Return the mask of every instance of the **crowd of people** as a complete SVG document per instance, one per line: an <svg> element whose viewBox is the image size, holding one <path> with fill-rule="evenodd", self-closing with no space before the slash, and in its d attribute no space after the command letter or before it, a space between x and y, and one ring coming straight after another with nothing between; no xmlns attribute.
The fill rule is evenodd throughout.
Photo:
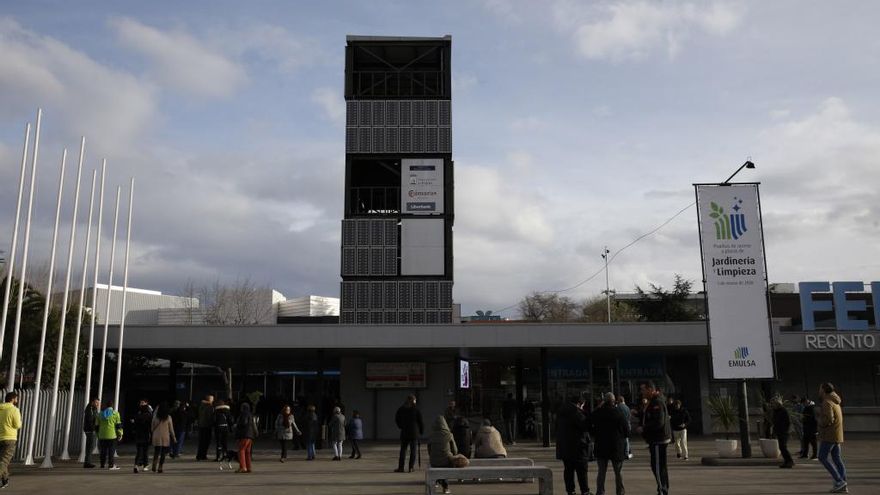
<svg viewBox="0 0 880 495"><path fill-rule="evenodd" d="M596 494L604 495L608 464L614 470L616 495L624 495L623 463L634 456L630 439L632 432L642 437L649 451L650 465L660 495L668 495L670 484L667 466L667 446L674 444L678 458L688 461L687 431L692 418L680 400L665 397L651 380L640 384L641 401L630 408L621 396L606 393L591 411L582 396L572 396L556 410L556 458L562 461L566 494L575 495L575 480L582 495L591 494L586 474L589 461L597 462ZM205 461L213 439L216 454L213 460L231 469L231 461L238 460L238 473L251 473L253 443L260 431L250 403L244 400L236 408L229 402L207 395L195 409L178 401L153 408L147 400L141 400L130 421L136 449L133 471L163 473L166 457L175 458L183 454L184 441L192 421L198 429L197 461ZM818 459L833 478L832 493L847 493L847 473L842 458L843 429L842 398L832 383L822 383L818 390L819 405L806 398L791 398L800 421L792 422L792 413L779 396L770 401L770 420L783 460L780 468L791 468L795 463L788 449L789 431L794 427L801 440L799 459ZM428 438L429 464L433 467L466 467L470 458L507 458L505 443L512 446L516 439L516 409L505 401L501 422L507 438L485 417L474 433L468 417L459 413L454 400L433 420ZM301 409L300 415L292 406L283 405L274 422L274 434L280 445L280 462L286 461L289 447L306 450L306 460L314 460L317 440L325 439L333 450L333 461L341 461L346 440L351 445L350 459L361 459L360 441L364 438L364 422L356 409L348 420L338 402L325 422L320 421L313 404ZM100 467L118 471L116 447L123 437L124 422L111 401L101 405L97 397L88 404L83 415L85 469L93 469L92 452L97 441ZM394 419L401 433L397 472L412 472L420 451L420 440L426 433L416 396L411 394L397 411ZM22 425L17 392L9 392L0 406L0 489L9 484L9 469ZM440 480L444 493L450 493L446 481ZM236 441L235 449L229 446L230 434Z"/></svg>

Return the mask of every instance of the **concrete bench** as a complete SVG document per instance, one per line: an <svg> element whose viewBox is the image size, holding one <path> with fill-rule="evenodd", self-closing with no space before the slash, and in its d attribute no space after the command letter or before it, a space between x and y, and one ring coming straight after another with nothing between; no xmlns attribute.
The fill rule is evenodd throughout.
<svg viewBox="0 0 880 495"><path fill-rule="evenodd" d="M469 467L501 466L534 466L534 461L529 458L505 458L473 458L469 459Z"/></svg>
<svg viewBox="0 0 880 495"><path fill-rule="evenodd" d="M459 468L439 468L429 467L426 471L426 495L434 495L437 481L442 480L508 479L512 480L516 479L535 478L539 479L538 490L538 495L553 495L553 475L550 468L543 466L486 466Z"/></svg>

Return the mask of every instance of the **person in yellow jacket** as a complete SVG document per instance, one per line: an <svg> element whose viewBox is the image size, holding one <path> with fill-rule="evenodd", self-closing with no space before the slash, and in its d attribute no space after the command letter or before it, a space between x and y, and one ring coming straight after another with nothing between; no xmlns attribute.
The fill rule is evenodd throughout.
<svg viewBox="0 0 880 495"><path fill-rule="evenodd" d="M0 405L0 488L4 488L8 485L9 473L9 466L14 454L18 437L18 431L22 426L21 413L17 406L18 405L19 397L17 393L13 391L6 394L4 403Z"/></svg>
<svg viewBox="0 0 880 495"><path fill-rule="evenodd" d="M831 490L832 493L848 493L846 469L841 456L841 445L844 440L843 416L841 407L842 399L833 384L825 382L819 386L819 397L821 401L821 410L818 416L818 434L820 442L818 457L820 461L833 478L834 484Z"/></svg>
<svg viewBox="0 0 880 495"><path fill-rule="evenodd" d="M100 467L103 468L109 463L109 470L118 470L119 468L115 463L114 457L116 442L122 439L123 427L122 421L119 412L114 410L112 401L108 401L96 420L100 453Z"/></svg>

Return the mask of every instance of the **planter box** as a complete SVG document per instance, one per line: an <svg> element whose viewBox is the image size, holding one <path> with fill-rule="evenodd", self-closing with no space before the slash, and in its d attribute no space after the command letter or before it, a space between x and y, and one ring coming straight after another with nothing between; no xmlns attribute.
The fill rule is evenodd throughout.
<svg viewBox="0 0 880 495"><path fill-rule="evenodd" d="M719 457L724 458L732 458L737 456L738 445L738 441L736 440L716 439L715 442Z"/></svg>
<svg viewBox="0 0 880 495"><path fill-rule="evenodd" d="M759 441L761 448L764 457L772 459L776 459L780 457L781 453L779 448L778 441L775 439L760 438Z"/></svg>

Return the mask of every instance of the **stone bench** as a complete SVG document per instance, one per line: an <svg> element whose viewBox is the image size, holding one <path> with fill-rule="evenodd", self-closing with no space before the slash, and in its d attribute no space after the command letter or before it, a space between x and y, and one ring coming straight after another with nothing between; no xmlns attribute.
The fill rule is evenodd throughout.
<svg viewBox="0 0 880 495"><path fill-rule="evenodd" d="M534 466L534 461L529 458L506 458L502 457L500 458L473 458L469 459L469 467L501 466Z"/></svg>
<svg viewBox="0 0 880 495"><path fill-rule="evenodd" d="M507 466L471 466L464 468L439 468L429 467L426 471L426 495L435 495L436 484L438 480L477 480L481 479L508 480L538 478L538 495L553 495L553 475L550 468L543 466L526 465L522 466Z"/></svg>

